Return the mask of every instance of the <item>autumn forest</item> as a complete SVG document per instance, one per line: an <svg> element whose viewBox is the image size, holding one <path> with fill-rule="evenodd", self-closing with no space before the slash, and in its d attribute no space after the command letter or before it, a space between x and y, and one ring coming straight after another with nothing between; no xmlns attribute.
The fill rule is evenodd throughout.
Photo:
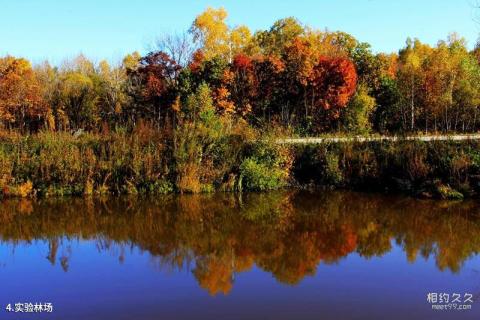
<svg viewBox="0 0 480 320"><path fill-rule="evenodd" d="M52 195L101 193L206 192L217 190L265 190L295 184L295 172L302 172L295 150L275 143L277 137L372 134L401 135L409 133L474 132L480 128L480 45L471 51L463 38L453 33L433 47L416 39L408 39L398 53L375 53L369 45L344 32L313 29L292 17L278 20L267 30L250 31L246 26L230 26L226 23L227 13L223 8L209 8L196 17L188 31L182 34L161 35L154 44L155 49L143 56L137 52L127 55L119 65L113 65L106 61L94 62L82 55L54 67L47 62L34 65L20 57L0 57L0 187L3 195ZM465 183L480 159L470 146L461 161L454 157L439 170L424 146L412 150L411 154L396 146L395 153L409 156L406 167L399 167L403 177L415 185L427 184L441 186L452 181L434 182L435 178L448 177L455 169L458 187ZM343 149L316 157L323 181L345 186L349 183L345 169L355 167L367 177L363 184L381 176L381 159L373 159L377 169L370 172L362 169L355 157L370 164L373 158Z"/></svg>

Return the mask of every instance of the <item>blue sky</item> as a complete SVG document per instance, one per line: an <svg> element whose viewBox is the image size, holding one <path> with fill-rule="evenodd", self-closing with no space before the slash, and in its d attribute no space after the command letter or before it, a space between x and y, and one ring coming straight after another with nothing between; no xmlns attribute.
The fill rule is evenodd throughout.
<svg viewBox="0 0 480 320"><path fill-rule="evenodd" d="M209 6L215 7L224 6L229 13L228 21L230 25L246 24L253 30L268 28L275 20L288 16L294 16L304 23L320 29L341 30L351 33L360 40L369 42L375 51L396 51L403 46L407 37L416 37L425 42L434 44L440 39L445 39L450 32L456 32L466 38L471 48L475 43L480 31L480 23L474 22L475 12L472 5L476 0L308 0L222 0L178 0L174 1L134 0L84 0L80 1L54 0L0 0L1 17L0 22L0 55L8 54L26 57L36 62L46 59L58 63L81 52L94 59L119 60L124 54L137 50L144 53L156 35L166 32L182 31L188 29L195 16Z"/></svg>

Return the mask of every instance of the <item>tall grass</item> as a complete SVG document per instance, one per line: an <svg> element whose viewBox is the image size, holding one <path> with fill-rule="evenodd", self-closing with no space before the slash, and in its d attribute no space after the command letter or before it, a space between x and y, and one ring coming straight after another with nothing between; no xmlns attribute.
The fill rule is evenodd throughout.
<svg viewBox="0 0 480 320"><path fill-rule="evenodd" d="M160 137L153 132L144 132L144 128L139 128L138 132L128 133L120 131L104 135L87 133L77 137L65 132L42 132L31 136L3 135L0 141L1 186L4 195L19 195L19 188L26 183L33 183L32 191L46 196L53 195L76 195L98 193L106 193L167 192L173 188L167 183L168 171L168 165L164 145Z"/></svg>
<svg viewBox="0 0 480 320"><path fill-rule="evenodd" d="M260 191L276 189L291 185L325 185L334 187L397 191L428 197L459 198L480 195L480 143L475 141L452 142L448 141L425 142L417 141L393 142L388 141L365 143L356 142L303 146L295 147L294 153L289 146L277 144L270 135L257 132L244 123L221 116L212 120L214 124L193 125L189 123L179 126L174 135L142 123L131 131L120 129L100 134L86 133L76 136L66 132L43 132L33 135L20 135L14 132L0 134L0 196L52 196L106 194L158 194L175 192L190 193L220 191Z"/></svg>
<svg viewBox="0 0 480 320"><path fill-rule="evenodd" d="M289 166L281 166L283 154L279 151L287 148L264 142L260 136L244 122L235 122L226 117L217 119L219 126L215 127L184 125L178 127L174 139L171 134L147 124L139 124L132 132L122 129L105 133L86 133L76 136L66 132L41 132L34 135L19 135L13 132L0 134L0 196L53 196L107 194L159 194L177 191L189 193L210 192L216 190L229 191L240 190L275 189L285 185L289 175ZM246 180L242 183L240 176L246 172L242 166L243 160L250 157L256 157L266 178L270 176L275 177L266 187L257 188L251 180Z"/></svg>
<svg viewBox="0 0 480 320"><path fill-rule="evenodd" d="M393 142L382 142L360 143L356 142L346 143L334 143L296 147L295 155L294 175L298 182L302 184L324 185L344 188L397 191L428 197L455 198L461 198L465 196L474 196L480 193L480 143L476 141L464 141L460 142L448 141L425 142L417 141Z"/></svg>

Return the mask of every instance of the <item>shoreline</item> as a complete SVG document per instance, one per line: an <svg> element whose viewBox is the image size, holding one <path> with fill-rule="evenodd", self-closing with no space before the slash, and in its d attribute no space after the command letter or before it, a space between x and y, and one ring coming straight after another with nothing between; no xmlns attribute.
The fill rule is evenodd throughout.
<svg viewBox="0 0 480 320"><path fill-rule="evenodd" d="M157 195L161 194L266 191L280 189L332 189L369 191L425 198L457 200L477 197L480 193L480 141L471 139L422 141L418 140L371 140L367 142L358 140L331 141L315 144L277 144L278 139L255 139L238 141L239 136L223 143L223 158L217 163L204 156L205 166L192 168L192 161L172 156L173 151L162 143L163 138L155 137L155 133L146 138L135 134L113 134L106 135L84 134L78 137L65 133L42 133L30 136L3 136L0 140L0 198L23 197L40 197L139 194Z"/></svg>

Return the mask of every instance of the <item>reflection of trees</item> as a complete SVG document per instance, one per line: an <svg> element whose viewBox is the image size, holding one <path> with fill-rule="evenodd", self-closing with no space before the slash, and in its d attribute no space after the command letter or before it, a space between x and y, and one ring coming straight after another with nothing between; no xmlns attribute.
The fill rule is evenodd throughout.
<svg viewBox="0 0 480 320"><path fill-rule="evenodd" d="M227 294L232 288L236 273L248 270L255 264L283 283L296 284L308 275L313 275L320 263L334 263L354 251L366 258L382 255L390 251L392 239L404 249L407 259L413 262L419 257L434 257L439 269L459 270L465 260L480 250L480 207L474 202L448 203L341 192L330 192L310 194L305 192L279 192L266 194L169 196L161 199L149 200L134 198L106 199L49 199L33 202L24 199L4 201L0 207L0 239L13 243L43 239L49 242L48 260L54 265L57 261L67 272L71 253L68 246L71 239L94 239L100 251L118 250L119 260L125 259L125 248L137 247L150 253L163 268L182 268L194 264L193 272L200 285L214 295L220 293Z"/></svg>
<svg viewBox="0 0 480 320"><path fill-rule="evenodd" d="M58 248L59 242L60 241L56 238L55 238L49 241L49 252L47 256L47 260L49 260L52 265L55 265Z"/></svg>

